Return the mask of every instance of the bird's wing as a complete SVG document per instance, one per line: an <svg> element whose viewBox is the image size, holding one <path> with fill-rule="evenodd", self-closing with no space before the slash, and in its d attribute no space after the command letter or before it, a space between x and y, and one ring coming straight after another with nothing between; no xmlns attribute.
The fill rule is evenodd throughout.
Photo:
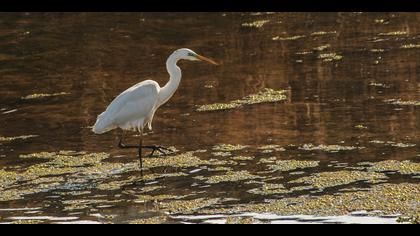
<svg viewBox="0 0 420 236"><path fill-rule="evenodd" d="M147 117L154 108L158 99L158 95L160 87L155 81L150 80L146 80L131 87L116 97L107 108L103 115L109 125L114 125L118 126L131 121L136 120Z"/></svg>

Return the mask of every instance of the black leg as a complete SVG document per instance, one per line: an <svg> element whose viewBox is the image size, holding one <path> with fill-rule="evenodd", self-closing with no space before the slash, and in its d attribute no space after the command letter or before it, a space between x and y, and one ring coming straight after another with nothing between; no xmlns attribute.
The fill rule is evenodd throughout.
<svg viewBox="0 0 420 236"><path fill-rule="evenodd" d="M120 138L119 142L118 147L122 149L141 149L139 148L151 149L152 151L150 155L149 153L149 156L153 156L153 154L157 151L163 155L166 156L167 154L167 152L172 152L174 151L170 149L162 146L158 146L154 145L143 146L141 141L141 143L139 147L139 145L128 145L123 143L125 132L123 132ZM142 140L142 134L141 136L141 140Z"/></svg>
<svg viewBox="0 0 420 236"><path fill-rule="evenodd" d="M138 148L140 163L140 167L141 175L143 178L143 169L142 154L142 140L143 142L142 136L142 132L140 135L140 142Z"/></svg>

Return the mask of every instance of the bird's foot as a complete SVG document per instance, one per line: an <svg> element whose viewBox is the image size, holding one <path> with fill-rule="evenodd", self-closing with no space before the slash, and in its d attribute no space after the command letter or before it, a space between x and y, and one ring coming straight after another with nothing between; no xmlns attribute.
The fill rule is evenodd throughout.
<svg viewBox="0 0 420 236"><path fill-rule="evenodd" d="M154 156L155 152L159 152L161 154L159 155L167 156L165 155L175 152L172 149L161 146L148 146L145 148L149 148L153 150L152 151L149 155L149 157L150 157Z"/></svg>

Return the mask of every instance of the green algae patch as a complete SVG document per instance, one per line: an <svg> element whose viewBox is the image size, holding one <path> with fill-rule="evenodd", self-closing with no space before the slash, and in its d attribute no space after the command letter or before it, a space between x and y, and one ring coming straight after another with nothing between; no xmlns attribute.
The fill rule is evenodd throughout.
<svg viewBox="0 0 420 236"><path fill-rule="evenodd" d="M311 33L311 36L322 36L326 35L337 34L337 31L319 31Z"/></svg>
<svg viewBox="0 0 420 236"><path fill-rule="evenodd" d="M323 53L325 54L321 54L317 57L325 62L338 61L342 59L344 57L336 53Z"/></svg>
<svg viewBox="0 0 420 236"><path fill-rule="evenodd" d="M105 190L108 191L118 190L122 188L124 186L130 183L132 183L128 180L122 181L113 181L105 183L102 183L96 186L97 189L105 191Z"/></svg>
<svg viewBox="0 0 420 236"><path fill-rule="evenodd" d="M195 167L203 165L211 165L210 161L203 160L193 155L193 152L185 152L187 153L182 153L177 155L162 157L164 158L148 158L144 159L144 165L146 168L165 167L178 167L182 168L191 167Z"/></svg>
<svg viewBox="0 0 420 236"><path fill-rule="evenodd" d="M307 36L303 35L296 35L294 36L288 36L282 37L278 36L272 37L272 40L275 41L292 41L304 38Z"/></svg>
<svg viewBox="0 0 420 236"><path fill-rule="evenodd" d="M268 168L274 171L281 171L283 172L296 170L301 169L317 167L319 165L319 161L310 161L290 160L277 160L272 164L268 165ZM267 163L272 163L270 162L269 162Z"/></svg>
<svg viewBox="0 0 420 236"><path fill-rule="evenodd" d="M381 36L396 36L407 35L407 32L405 31L392 31L394 32L380 33L377 35Z"/></svg>
<svg viewBox="0 0 420 236"><path fill-rule="evenodd" d="M402 216L398 217L397 222L402 223L403 223L420 224L420 213L416 213L418 214L407 216Z"/></svg>
<svg viewBox="0 0 420 236"><path fill-rule="evenodd" d="M404 101L400 99L387 99L389 100L384 100L385 103L388 103L393 105L406 106L420 106L420 101Z"/></svg>
<svg viewBox="0 0 420 236"><path fill-rule="evenodd" d="M10 137L4 137L0 136L0 142L9 142L17 140L24 140L32 138L38 137L38 135L20 135L22 136Z"/></svg>
<svg viewBox="0 0 420 236"><path fill-rule="evenodd" d="M371 167L367 167L369 171L382 172L389 171L393 171L397 172L401 174L412 175L419 175L420 173L420 163L416 163L409 161L386 160L386 161L377 162L373 163L365 163Z"/></svg>
<svg viewBox="0 0 420 236"><path fill-rule="evenodd" d="M26 100L39 99L49 97L54 97L59 96L68 95L71 93L61 92L59 93L47 94L43 93L39 94L33 94L22 97L21 99Z"/></svg>
<svg viewBox="0 0 420 236"><path fill-rule="evenodd" d="M260 187L248 190L247 192L250 193L258 195L264 195L283 194L289 193L292 192L283 186L285 185L280 184L265 183Z"/></svg>
<svg viewBox="0 0 420 236"><path fill-rule="evenodd" d="M308 144L304 144L301 148L300 146L299 149L307 151L314 151L314 150L318 151L322 151L326 152L335 153L342 151L350 151L354 150L363 149L364 147L347 146L337 145L325 145L321 144L321 145Z"/></svg>
<svg viewBox="0 0 420 236"><path fill-rule="evenodd" d="M177 198L177 196L164 194L165 195L142 195L138 196L138 198L134 201L138 203L149 202L151 201L154 202L166 200L173 199Z"/></svg>
<svg viewBox="0 0 420 236"><path fill-rule="evenodd" d="M211 184L215 184L225 182L236 182L246 180L261 178L258 176L250 174L248 171L227 171L225 174L221 175L217 175L208 177L204 177L204 179L207 181L204 183Z"/></svg>
<svg viewBox="0 0 420 236"><path fill-rule="evenodd" d="M257 222L251 217L242 217L232 216L228 216L226 219L226 224L253 224Z"/></svg>
<svg viewBox="0 0 420 236"><path fill-rule="evenodd" d="M66 200L62 202L64 206L64 211L68 211L83 210L90 209L96 207L107 206L105 207L112 206L113 206L118 203L122 202L122 200L113 200L93 199L79 199L75 200Z"/></svg>
<svg viewBox="0 0 420 236"><path fill-rule="evenodd" d="M166 222L167 221L167 217L165 216L158 216L154 217L142 219L138 219L134 220L128 222L128 224L161 224Z"/></svg>
<svg viewBox="0 0 420 236"><path fill-rule="evenodd" d="M39 164L32 165L20 172L13 172L0 170L0 201L8 201L22 199L27 195L39 193L61 188L70 188L68 186L86 184L91 179L100 180L115 174L137 169L131 164L111 163L103 162L103 160L108 158L110 154L104 153L93 153L87 154L83 152L64 151L58 152L44 152L21 155L20 158L40 159L46 161ZM111 190L116 188L115 182L111 188L109 183L100 185L104 189Z"/></svg>
<svg viewBox="0 0 420 236"><path fill-rule="evenodd" d="M212 152L212 155L216 157L227 157L233 155L229 152Z"/></svg>
<svg viewBox="0 0 420 236"><path fill-rule="evenodd" d="M220 144L213 146L212 150L217 151L228 152L241 150L247 148L247 146L241 145L223 144Z"/></svg>
<svg viewBox="0 0 420 236"><path fill-rule="evenodd" d="M257 150L261 150L262 153L266 153L279 152L283 152L287 150L279 145L265 145L257 148L259 149Z"/></svg>
<svg viewBox="0 0 420 236"><path fill-rule="evenodd" d="M420 200L420 188L415 184L386 184L375 186L367 192L359 192L343 193L339 195L325 195L317 197L305 196L294 198L286 198L273 201L269 203L251 204L235 208L235 211L265 213L269 212L281 215L295 215L299 214L306 215L332 216L337 215L345 215L357 211L369 211L373 213L387 215L394 214L413 215L418 214L418 210L416 206Z"/></svg>
<svg viewBox="0 0 420 236"><path fill-rule="evenodd" d="M256 21L248 23L242 23L241 26L246 27L259 28L263 27L266 23L270 22L270 20L259 20L257 21Z"/></svg>
<svg viewBox="0 0 420 236"><path fill-rule="evenodd" d="M238 155L240 156L235 156L231 157L232 160L239 161L249 161L254 160L254 157L250 156L244 156Z"/></svg>
<svg viewBox="0 0 420 236"><path fill-rule="evenodd" d="M386 146L390 146L400 148L406 148L415 147L416 145L417 144L407 143L397 142L389 141L373 140L369 142L373 144L381 144Z"/></svg>
<svg viewBox="0 0 420 236"><path fill-rule="evenodd" d="M323 45L313 48L313 50L318 51L323 51L331 47L331 45L329 44L325 44L327 45Z"/></svg>
<svg viewBox="0 0 420 236"><path fill-rule="evenodd" d="M275 90L267 88L257 94L252 94L238 100L235 100L225 104L221 103L217 103L213 104L199 106L197 110L198 112L208 111L225 110L237 108L246 105L250 105L264 103L271 103L276 102L283 101L287 99L286 92L285 90Z"/></svg>
<svg viewBox="0 0 420 236"><path fill-rule="evenodd" d="M322 190L326 188L339 186L348 184L360 181L365 181L369 183L378 183L382 182L388 178L387 176L381 173L377 173L357 171L339 171L335 172L323 172L319 173L292 181L289 183L300 183L307 184L318 189Z"/></svg>
<svg viewBox="0 0 420 236"><path fill-rule="evenodd" d="M218 203L219 199L217 198L212 198L208 199L204 198L197 198L199 199L187 200L176 200L165 202L161 202L159 205L160 208L172 214L190 214L194 213L200 209L211 206L217 203Z"/></svg>
<svg viewBox="0 0 420 236"><path fill-rule="evenodd" d="M206 170L214 172L219 171L233 171L233 169L229 167L219 166L213 168L209 168Z"/></svg>
<svg viewBox="0 0 420 236"><path fill-rule="evenodd" d="M257 94L252 94L242 99L233 102L244 105L248 104L249 105L253 104L266 103L277 102L286 100L286 90L275 90L267 88L265 88L265 89Z"/></svg>
<svg viewBox="0 0 420 236"><path fill-rule="evenodd" d="M200 112L205 111L210 111L223 110L227 110L237 108L241 106L240 104L232 103L213 103L215 104L202 105L196 110Z"/></svg>
<svg viewBox="0 0 420 236"><path fill-rule="evenodd" d="M46 222L42 220L27 219L29 220L18 220L10 222L10 224L25 224L23 225L32 224L43 224Z"/></svg>
<svg viewBox="0 0 420 236"><path fill-rule="evenodd" d="M420 48L420 44L404 44L406 45L402 45L401 48L404 49L416 49Z"/></svg>

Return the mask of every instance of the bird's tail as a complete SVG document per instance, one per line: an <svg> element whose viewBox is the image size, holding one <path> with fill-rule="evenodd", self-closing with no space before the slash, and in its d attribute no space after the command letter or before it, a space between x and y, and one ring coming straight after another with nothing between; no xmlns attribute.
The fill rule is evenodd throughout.
<svg viewBox="0 0 420 236"><path fill-rule="evenodd" d="M117 126L113 125L112 124L106 115L104 111L103 113L99 115L94 126L93 125L92 131L96 134L102 134L111 130L115 129L116 127Z"/></svg>

